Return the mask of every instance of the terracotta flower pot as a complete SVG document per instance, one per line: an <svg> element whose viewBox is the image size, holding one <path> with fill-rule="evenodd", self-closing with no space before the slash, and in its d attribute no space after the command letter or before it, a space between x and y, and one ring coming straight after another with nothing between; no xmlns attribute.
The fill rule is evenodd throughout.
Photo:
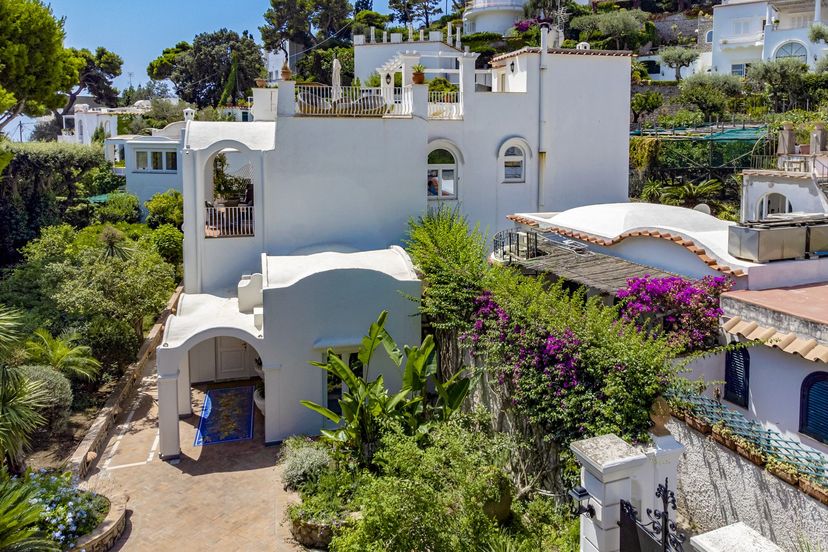
<svg viewBox="0 0 828 552"><path fill-rule="evenodd" d="M425 74L422 72L416 72L412 73L412 80L413 84L424 84L425 78Z"/></svg>
<svg viewBox="0 0 828 552"><path fill-rule="evenodd" d="M800 477L796 474L792 474L775 466L768 466L768 472L777 477L781 479L791 485L797 486Z"/></svg>
<svg viewBox="0 0 828 552"><path fill-rule="evenodd" d="M267 83L266 79L262 78L258 78L254 80L258 88L262 88L266 87Z"/></svg>

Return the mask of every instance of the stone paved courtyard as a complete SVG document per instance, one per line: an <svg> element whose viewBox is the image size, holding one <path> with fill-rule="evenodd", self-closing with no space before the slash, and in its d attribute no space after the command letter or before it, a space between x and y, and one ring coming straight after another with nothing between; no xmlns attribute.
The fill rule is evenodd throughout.
<svg viewBox="0 0 828 552"><path fill-rule="evenodd" d="M283 490L277 464L278 448L263 446L263 418L256 409L253 440L193 447L205 390L201 385L193 391L193 415L180 421L182 456L176 465L158 459L157 403L155 374L145 376L130 408L121 414L104 451L90 472L89 487L106 493L124 493L129 496L127 529L113 550L122 551L288 551L305 549L292 542L287 523L283 523L286 508L293 496ZM224 386L238 386L240 382L231 382Z"/></svg>

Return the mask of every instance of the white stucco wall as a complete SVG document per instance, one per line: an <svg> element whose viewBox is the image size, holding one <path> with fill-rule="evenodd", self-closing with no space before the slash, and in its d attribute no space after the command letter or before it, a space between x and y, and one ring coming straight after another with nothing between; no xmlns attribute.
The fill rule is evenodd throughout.
<svg viewBox="0 0 828 552"><path fill-rule="evenodd" d="M398 280L380 272L348 269L328 271L310 276L288 287L264 290L264 311L265 315L264 338L268 356L263 358L267 397L265 438L267 442L274 442L295 434L316 434L323 428L324 418L299 404L304 398L325 405L327 396L326 372L307 363L312 360L323 361L327 346L336 345L338 352L356 351L363 336L382 310L390 311L385 327L399 345L420 343L420 321L416 304L405 295L420 297L420 282L415 280ZM375 353L368 377L372 379L381 373L388 388L398 390L401 384L401 372L388 358L381 346Z"/></svg>
<svg viewBox="0 0 828 552"><path fill-rule="evenodd" d="M712 64L715 72L730 74L732 64L753 63L762 60L763 44L763 31L762 22L767 16L767 2L742 2L722 4L714 7L712 58ZM742 26L741 22L745 23L746 27Z"/></svg>
<svg viewBox="0 0 828 552"><path fill-rule="evenodd" d="M125 164L124 173L126 177L126 186L127 192L138 196L143 215L147 212L143 204L154 195L172 189L182 192L183 187L182 170L181 165L183 161L180 149L180 145L177 141L165 140L157 140L147 137L128 141L124 143ZM178 167L176 171L166 171L138 170L136 162L136 151L143 151L178 152L177 163Z"/></svg>
<svg viewBox="0 0 828 552"><path fill-rule="evenodd" d="M748 174L744 176L742 202L744 219L749 220L759 220L761 201L767 194L776 193L783 195L790 201L793 212L810 213L828 213L828 199L812 179L786 178L782 175L773 177Z"/></svg>
<svg viewBox="0 0 828 552"><path fill-rule="evenodd" d="M503 35L514 26L515 22L523 18L523 8L519 5L514 6L503 5L507 2L493 3L491 4L500 4L500 6L480 9L467 10L464 14L463 21L463 30L465 34L485 32L497 33Z"/></svg>

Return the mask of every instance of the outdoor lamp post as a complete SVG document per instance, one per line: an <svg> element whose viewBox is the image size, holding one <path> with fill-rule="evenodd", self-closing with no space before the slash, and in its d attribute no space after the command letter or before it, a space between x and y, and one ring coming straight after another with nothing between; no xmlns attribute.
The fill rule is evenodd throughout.
<svg viewBox="0 0 828 552"><path fill-rule="evenodd" d="M579 485L571 489L568 493L569 496L572 500L572 513L579 516L586 513L589 518L595 517L595 508L589 503L590 495L584 487Z"/></svg>

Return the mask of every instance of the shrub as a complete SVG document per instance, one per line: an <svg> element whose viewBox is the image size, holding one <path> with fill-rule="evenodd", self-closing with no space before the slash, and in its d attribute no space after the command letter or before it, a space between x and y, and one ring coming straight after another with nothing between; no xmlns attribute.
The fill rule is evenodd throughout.
<svg viewBox="0 0 828 552"><path fill-rule="evenodd" d="M102 370L119 375L125 367L135 360L138 349L141 344L133 329L127 322L103 316L94 316L81 331L81 342L91 348L94 356L102 363Z"/></svg>
<svg viewBox="0 0 828 552"><path fill-rule="evenodd" d="M63 474L41 470L26 473L26 482L36 488L34 500L43 505L39 526L53 540L66 549L72 548L77 538L89 533L102 522L109 510L109 501L104 497L95 493L78 489L69 472Z"/></svg>
<svg viewBox="0 0 828 552"><path fill-rule="evenodd" d="M331 464L331 458L326 449L309 440L302 440L286 446L282 459L283 463L283 471L282 478L286 489L296 490L306 483L316 481L321 473Z"/></svg>
<svg viewBox="0 0 828 552"><path fill-rule="evenodd" d="M179 229L183 223L183 195L176 190L171 189L165 192L154 195L144 204L149 213L145 222L152 228L156 228L167 223Z"/></svg>
<svg viewBox="0 0 828 552"><path fill-rule="evenodd" d="M126 177L114 174L108 165L104 165L96 170L90 172L91 176L88 191L90 195L108 194L116 191L125 188L126 184Z"/></svg>
<svg viewBox="0 0 828 552"><path fill-rule="evenodd" d="M163 224L154 230L150 237L153 246L158 253L163 257L165 261L175 266L182 262L183 258L183 233L177 228L169 224Z"/></svg>
<svg viewBox="0 0 828 552"><path fill-rule="evenodd" d="M42 427L49 431L60 431L64 429L69 416L73 400L72 386L66 376L48 366L33 366L23 366L19 369L25 377L33 381L40 383L45 392L44 404L40 412L46 420L46 424Z"/></svg>
<svg viewBox="0 0 828 552"><path fill-rule="evenodd" d="M140 220L140 208L137 196L130 194L120 192L111 194L106 202L98 208L97 212L100 223L115 223L120 222L135 223Z"/></svg>

